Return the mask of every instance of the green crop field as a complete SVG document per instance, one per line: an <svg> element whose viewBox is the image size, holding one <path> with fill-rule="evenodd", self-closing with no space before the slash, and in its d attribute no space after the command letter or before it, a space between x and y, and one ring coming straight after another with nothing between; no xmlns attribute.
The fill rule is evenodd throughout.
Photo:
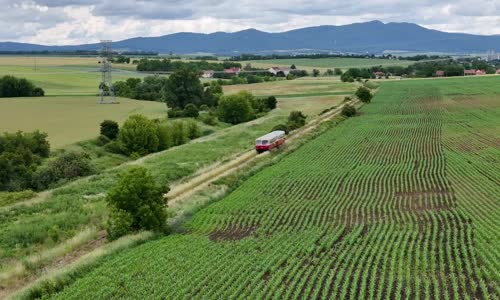
<svg viewBox="0 0 500 300"><path fill-rule="evenodd" d="M321 58L317 59L303 58L298 58L296 59L282 59L264 60L246 61L241 63L244 65L249 62L255 67L268 68L274 66L285 66L289 67L294 63L298 69L312 70L314 68L321 69L321 70L338 68L342 69L355 68L365 68L382 65L383 66L407 66L414 63L413 61L403 60L376 59L358 58Z"/></svg>
<svg viewBox="0 0 500 300"><path fill-rule="evenodd" d="M61 97L46 97L40 98L0 98L0 132L32 131L37 130L47 133L52 147L56 148L95 137L99 135L99 123L106 119L122 122L131 114L143 114L149 117L165 117L167 109L164 103L148 101L142 101L119 98L120 104L112 105L105 105L97 104L97 96Z"/></svg>
<svg viewBox="0 0 500 300"><path fill-rule="evenodd" d="M361 115L346 121L303 146L274 165L252 176L227 197L197 212L185 226L186 232L168 236L107 258L102 264L55 296L60 299L146 298L181 299L293 299L500 299L500 219L499 215L500 141L500 77L483 77L440 80L386 81L372 102L361 110Z"/></svg>

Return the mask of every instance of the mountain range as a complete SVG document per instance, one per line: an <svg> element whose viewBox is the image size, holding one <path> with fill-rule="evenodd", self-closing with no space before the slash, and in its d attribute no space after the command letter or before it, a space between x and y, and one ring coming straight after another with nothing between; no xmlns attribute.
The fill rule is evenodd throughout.
<svg viewBox="0 0 500 300"><path fill-rule="evenodd" d="M231 55L245 53L282 53L305 52L325 52L380 53L387 50L394 51L462 53L484 52L490 50L500 51L500 35L478 35L459 33L450 33L430 29L411 23L383 23L379 21L369 22L338 26L327 25L297 29L284 32L272 33L251 29L231 33L223 32L217 32L208 34L184 32L155 37L139 37L113 42L112 46L114 50L123 51L153 51L161 53L206 53ZM96 50L100 48L100 43L78 45L52 46L10 42L0 42L0 51L59 51Z"/></svg>

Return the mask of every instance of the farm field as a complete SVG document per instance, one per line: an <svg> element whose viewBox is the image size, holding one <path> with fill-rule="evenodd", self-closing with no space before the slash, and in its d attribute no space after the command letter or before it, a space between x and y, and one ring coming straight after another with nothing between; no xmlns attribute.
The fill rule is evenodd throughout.
<svg viewBox="0 0 500 300"><path fill-rule="evenodd" d="M318 59L302 58L295 59L284 59L262 60L246 61L241 63L244 65L247 63L251 63L253 67L266 68L277 66L282 66L289 67L294 63L298 69L304 69L310 71L315 68L323 71L329 69L339 68L344 70L350 68L366 68L374 66L407 66L414 63L414 62L406 60L373 59L361 58L322 58Z"/></svg>
<svg viewBox="0 0 500 300"><path fill-rule="evenodd" d="M98 71L99 66L97 57L43 57L21 56L0 56L0 76L9 75L26 78L30 80L36 85L41 87L45 90L46 96L66 96L97 95L101 75ZM114 65L115 71L113 74L113 80L124 80L130 77L143 77L146 75L135 72L135 65L128 65L121 64Z"/></svg>
<svg viewBox="0 0 500 300"><path fill-rule="evenodd" d="M108 211L103 197L109 187L115 184L119 173L132 164L144 166L162 186L191 175L203 168L218 162L230 159L236 154L252 149L255 138L268 132L277 124L285 123L290 110L302 110L312 119L323 110L341 103L344 96L351 95L357 86L350 84L336 85L332 82L328 85L336 95L325 100L323 96L316 97L314 87L303 91L304 95L310 93L311 97L295 97L289 98L278 96L278 107L267 115L253 121L225 128L219 128L216 132L181 146L171 148L165 151L148 156L113 169L104 170L98 175L76 181L56 189L38 194L32 199L22 202L0 206L0 278L21 264L28 258L43 256L57 248L65 247L65 243L73 239L89 238L85 233L91 232L94 236L105 228ZM88 99L89 104L95 105L96 97L48 97L32 100L43 101L52 99L60 101L68 101L68 106L78 99ZM100 105L97 109L118 110L125 103L145 103L141 101L123 99L121 105ZM256 94L263 95L269 90L269 84L252 89ZM156 111L156 106L147 107L143 110L150 110L152 114L160 113L159 117L165 116L165 112ZM158 105L161 110L165 109L164 103L146 102L145 104ZM2 289L9 285L3 281L0 285L0 299ZM81 140L82 136L79 131L74 139ZM60 131L67 138L73 138L70 134ZM98 131L98 127L91 133L94 138ZM245 89L251 85L241 85L239 89ZM65 150L76 145L64 146ZM110 110L109 114L118 113ZM91 114L90 119L97 117ZM16 122L21 124L24 119ZM94 119L93 125L98 126ZM64 115L64 109L59 113ZM232 86L234 92L237 88ZM14 99L22 101L26 99ZM69 126L63 126L64 130ZM38 110L33 108L34 113Z"/></svg>
<svg viewBox="0 0 500 300"><path fill-rule="evenodd" d="M114 120L121 123L131 114L141 114L153 118L165 117L167 109L164 103L148 101L142 101L119 98L120 105L103 105L97 104L97 96L86 96L72 97L68 96L58 97L47 96L42 98L4 98L0 100L0 132L15 132L20 130L27 132L37 130L47 133L52 148L59 148L80 141L96 137L99 133L99 123L106 119Z"/></svg>
<svg viewBox="0 0 500 300"><path fill-rule="evenodd" d="M171 299L188 298L219 299L235 298L250 299L286 298L305 299L500 299L499 179L500 175L500 77L442 79L438 80L385 81L372 103L362 108L360 116L349 119L303 146L277 163L251 177L225 198L197 212L185 226L185 232L168 236L107 258L104 263L53 297L60 299L100 298L139 298L154 297Z"/></svg>

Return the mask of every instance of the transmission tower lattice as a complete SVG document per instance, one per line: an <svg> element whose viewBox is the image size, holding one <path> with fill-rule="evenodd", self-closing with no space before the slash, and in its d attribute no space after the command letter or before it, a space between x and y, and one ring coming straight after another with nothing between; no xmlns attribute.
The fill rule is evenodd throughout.
<svg viewBox="0 0 500 300"><path fill-rule="evenodd" d="M100 55L102 56L99 62L101 64L100 68L101 76L101 82L99 86L99 93L98 104L112 104L117 103L115 97L114 90L112 82L112 67L111 63L112 61L112 57L111 40L101 40L102 47Z"/></svg>

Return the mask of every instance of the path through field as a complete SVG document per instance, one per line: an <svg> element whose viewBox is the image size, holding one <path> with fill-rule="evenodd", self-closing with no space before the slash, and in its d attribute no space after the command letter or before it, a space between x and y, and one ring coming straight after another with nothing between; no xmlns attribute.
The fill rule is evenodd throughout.
<svg viewBox="0 0 500 300"><path fill-rule="evenodd" d="M498 299L500 295L500 218L500 142L498 138L500 131L500 77L472 80L385 82L371 104L363 107L360 116L346 121L303 146L274 165L254 175L228 196L197 212L187 224L185 234L175 234L110 257L103 264L56 295L59 299L76 298L141 298L153 296L170 299L189 298L220 299L236 298L257 299L281 298L292 299L475 299Z"/></svg>

